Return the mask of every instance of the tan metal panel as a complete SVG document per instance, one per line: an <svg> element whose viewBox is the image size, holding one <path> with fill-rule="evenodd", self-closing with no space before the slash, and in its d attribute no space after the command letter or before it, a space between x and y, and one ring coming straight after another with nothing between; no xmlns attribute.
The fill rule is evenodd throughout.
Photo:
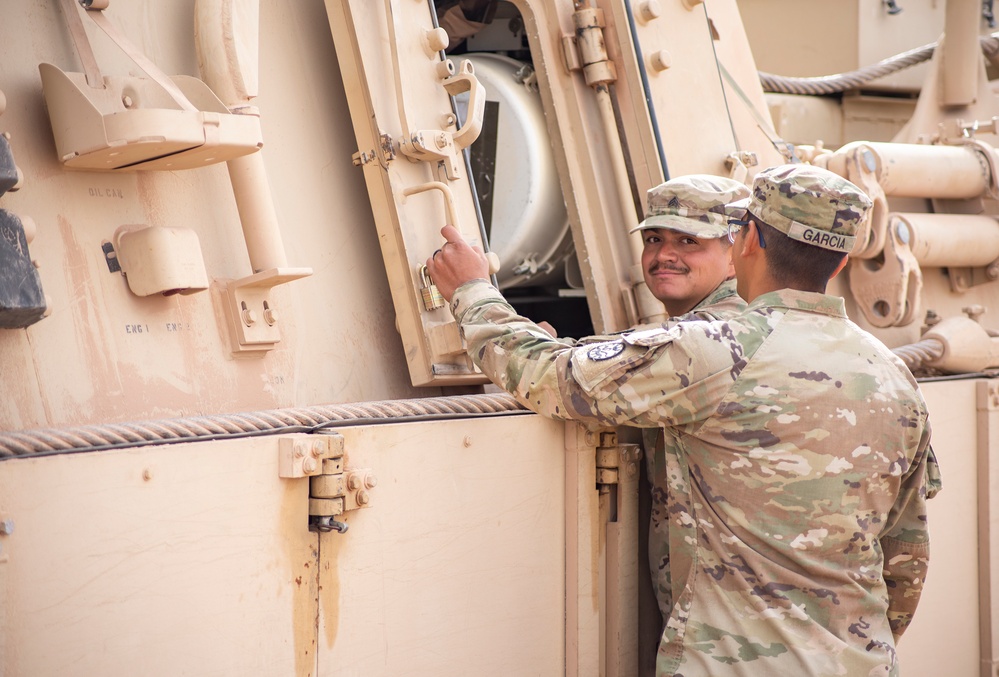
<svg viewBox="0 0 999 677"><path fill-rule="evenodd" d="M315 553L318 538L307 530L308 480L280 480L276 437L259 438L10 460L0 463L0 518L13 520L13 533L0 536L0 605L5 611L0 617L0 675L43 677L194 674L201 675L264 674L315 675L317 575Z"/></svg>
<svg viewBox="0 0 999 677"><path fill-rule="evenodd" d="M412 423L337 429L344 437L347 467L369 467L378 480L371 492L373 507L346 514L349 532L322 534L320 541L319 675L422 676L473 674L478 676L561 675L564 669L565 553L564 425L531 414L464 421Z"/></svg>
<svg viewBox="0 0 999 677"><path fill-rule="evenodd" d="M933 433L933 445L940 464L943 478L943 490L928 503L931 544L931 559L925 588L912 624L900 640L898 650L902 673L908 677L935 677L943 674L964 677L977 677L979 666L979 616L978 497L975 381L922 383L921 388L928 405Z"/></svg>

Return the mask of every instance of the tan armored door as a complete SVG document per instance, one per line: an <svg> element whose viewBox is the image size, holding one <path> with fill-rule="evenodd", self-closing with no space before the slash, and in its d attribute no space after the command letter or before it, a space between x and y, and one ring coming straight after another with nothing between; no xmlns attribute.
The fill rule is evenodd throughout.
<svg viewBox="0 0 999 677"><path fill-rule="evenodd" d="M436 28L428 3L399 0L360 1L327 0L327 8L358 147L353 161L364 175L378 232L400 332L413 385L458 385L483 383L485 379L468 360L452 317L422 269L424 261L444 242L439 231L447 223L455 225L468 240L482 241L475 205L462 151L478 136L485 103L484 94L469 62L459 63L441 57L448 40L444 29ZM468 93L468 118L459 130L450 97Z"/></svg>
<svg viewBox="0 0 999 677"><path fill-rule="evenodd" d="M496 417L432 422L405 422L335 429L343 438L344 468L348 475L360 472L367 481L363 507L345 512L339 519L350 526L345 533L333 531L319 534L318 674L324 677L355 675L370 677L464 675L491 676L563 674L565 625L565 458L563 425L528 413Z"/></svg>

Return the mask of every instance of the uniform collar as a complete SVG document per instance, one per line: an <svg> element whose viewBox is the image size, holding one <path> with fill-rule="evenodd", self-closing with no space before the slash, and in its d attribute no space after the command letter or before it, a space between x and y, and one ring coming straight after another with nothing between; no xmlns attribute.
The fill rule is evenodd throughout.
<svg viewBox="0 0 999 677"><path fill-rule="evenodd" d="M720 284L706 297L689 312L693 313L714 305L738 295L736 288L736 281L734 279L724 281Z"/></svg>
<svg viewBox="0 0 999 677"><path fill-rule="evenodd" d="M841 297L813 292L808 292L791 289L783 289L760 295L748 305L747 311L765 307L773 307L786 308L790 310L800 310L838 317L846 318L845 303Z"/></svg>

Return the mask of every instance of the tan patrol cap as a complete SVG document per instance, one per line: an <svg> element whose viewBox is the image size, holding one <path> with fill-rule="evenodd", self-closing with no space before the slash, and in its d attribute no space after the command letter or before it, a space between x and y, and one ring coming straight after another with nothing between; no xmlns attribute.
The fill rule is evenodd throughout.
<svg viewBox="0 0 999 677"><path fill-rule="evenodd" d="M678 177L665 182L647 191L648 205L648 217L629 232L652 228L673 230L696 237L710 239L719 238L727 234L729 218L741 212L729 207L729 203L748 197L750 193L747 186L732 179L710 175L699 175L695 174Z"/></svg>
<svg viewBox="0 0 999 677"><path fill-rule="evenodd" d="M867 217L873 202L857 186L829 170L805 164L790 164L769 168L759 173L754 180L751 197L730 205L733 210L741 208L793 239L834 251L849 253L854 247L856 232Z"/></svg>

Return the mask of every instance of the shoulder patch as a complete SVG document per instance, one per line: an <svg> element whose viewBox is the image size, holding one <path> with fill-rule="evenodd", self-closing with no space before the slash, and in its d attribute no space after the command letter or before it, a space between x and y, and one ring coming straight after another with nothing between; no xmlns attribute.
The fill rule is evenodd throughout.
<svg viewBox="0 0 999 677"><path fill-rule="evenodd" d="M624 342L619 340L619 341L600 343L590 348L587 352L587 358L594 361L601 361L610 359L622 353L625 347Z"/></svg>
<svg viewBox="0 0 999 677"><path fill-rule="evenodd" d="M658 327L650 329L630 332L623 336L623 340L632 345L650 348L656 347L672 341L677 337L679 331L675 325L671 327Z"/></svg>

